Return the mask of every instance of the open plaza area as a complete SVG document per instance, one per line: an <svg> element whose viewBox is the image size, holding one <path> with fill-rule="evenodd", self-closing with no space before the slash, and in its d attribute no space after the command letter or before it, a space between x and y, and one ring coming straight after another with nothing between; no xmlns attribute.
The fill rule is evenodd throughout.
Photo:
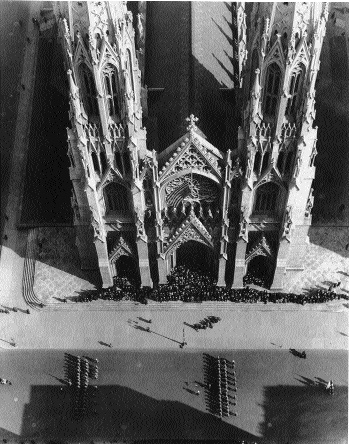
<svg viewBox="0 0 349 444"><path fill-rule="evenodd" d="M348 444L349 254L349 3L276 2L132 2L0 1L1 73L1 140L0 301L0 444L202 444Z"/></svg>

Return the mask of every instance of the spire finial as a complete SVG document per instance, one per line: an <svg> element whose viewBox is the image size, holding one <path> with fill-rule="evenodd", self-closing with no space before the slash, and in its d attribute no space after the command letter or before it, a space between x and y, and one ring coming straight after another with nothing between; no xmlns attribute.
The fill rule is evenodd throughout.
<svg viewBox="0 0 349 444"><path fill-rule="evenodd" d="M197 130L196 123L199 119L192 114L185 120L189 123L189 124L187 128L188 131L195 130L193 131Z"/></svg>

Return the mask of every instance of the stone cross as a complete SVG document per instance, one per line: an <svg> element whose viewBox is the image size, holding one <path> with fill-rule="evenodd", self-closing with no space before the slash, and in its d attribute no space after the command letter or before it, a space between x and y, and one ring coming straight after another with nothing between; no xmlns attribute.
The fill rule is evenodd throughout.
<svg viewBox="0 0 349 444"><path fill-rule="evenodd" d="M189 124L187 128L188 131L193 130L197 130L196 124L195 124L199 119L192 114L185 120L189 123Z"/></svg>

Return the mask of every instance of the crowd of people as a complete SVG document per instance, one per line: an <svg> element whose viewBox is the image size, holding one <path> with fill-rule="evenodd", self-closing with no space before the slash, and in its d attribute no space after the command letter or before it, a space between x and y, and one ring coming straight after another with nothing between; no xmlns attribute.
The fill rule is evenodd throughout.
<svg viewBox="0 0 349 444"><path fill-rule="evenodd" d="M74 299L77 302L88 302L99 299L119 301L120 300L130 300L146 304L148 299L160 302L171 301L196 302L211 301L228 301L238 303L294 303L303 305L307 303L322 303L331 301L342 298L349 301L349 296L335 292L332 287L326 290L320 289L316 289L307 293L302 294L275 292L254 288L247 285L240 289L236 289L223 287L218 287L212 275L202 275L199 271L190 270L182 266L178 266L173 269L168 277L168 283L153 288L147 287L140 287L130 283L128 279L124 277L115 277L113 286L99 291L88 291Z"/></svg>

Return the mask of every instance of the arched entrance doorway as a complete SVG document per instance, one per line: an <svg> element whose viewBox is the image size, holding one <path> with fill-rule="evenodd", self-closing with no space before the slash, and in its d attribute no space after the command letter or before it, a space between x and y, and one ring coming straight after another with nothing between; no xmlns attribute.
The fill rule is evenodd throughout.
<svg viewBox="0 0 349 444"><path fill-rule="evenodd" d="M253 283L262 287L269 289L272 284L274 275L275 267L274 262L271 257L266 256L262 255L259 255L252 258L248 263L247 267L246 280L245 279L246 284Z"/></svg>
<svg viewBox="0 0 349 444"><path fill-rule="evenodd" d="M176 252L176 266L184 266L189 269L193 270L205 275L214 275L215 271L213 249L204 244L193 240L191 240L186 242L179 247Z"/></svg>
<svg viewBox="0 0 349 444"><path fill-rule="evenodd" d="M118 277L126 278L129 282L131 284L138 286L140 282L139 270L136 262L134 258L130 257L131 256L121 255L115 263L115 269L117 278Z"/></svg>

